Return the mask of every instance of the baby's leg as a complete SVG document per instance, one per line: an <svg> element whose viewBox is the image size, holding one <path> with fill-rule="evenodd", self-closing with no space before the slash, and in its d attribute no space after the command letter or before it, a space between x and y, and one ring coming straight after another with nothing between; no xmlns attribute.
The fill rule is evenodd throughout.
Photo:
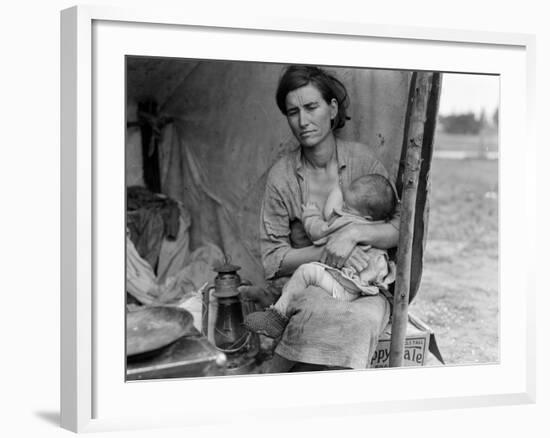
<svg viewBox="0 0 550 438"><path fill-rule="evenodd" d="M289 315L288 312L289 304L296 293L302 293L309 286L319 286L332 296L336 296L343 288L323 267L314 263L302 265L297 269L283 288L281 296L275 304L265 311L261 312L254 312L246 316L244 323L249 330L274 338L281 336L288 322Z"/></svg>
<svg viewBox="0 0 550 438"><path fill-rule="evenodd" d="M324 267L316 263L307 263L298 267L290 279L284 287L281 296L277 302L273 307L281 314L288 317L288 310L289 304L295 294L300 293L309 286L317 286L324 290L330 295L334 297L342 295L343 287L326 271Z"/></svg>
<svg viewBox="0 0 550 438"><path fill-rule="evenodd" d="M318 266L323 270L318 272L315 282L310 284L318 286L324 290L330 295L334 298L341 301L354 301L358 296L358 294L349 291L332 275L325 268Z"/></svg>

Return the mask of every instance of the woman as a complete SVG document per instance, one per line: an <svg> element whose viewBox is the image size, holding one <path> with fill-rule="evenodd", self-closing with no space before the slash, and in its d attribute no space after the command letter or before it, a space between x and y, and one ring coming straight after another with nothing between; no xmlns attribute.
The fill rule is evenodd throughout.
<svg viewBox="0 0 550 438"><path fill-rule="evenodd" d="M360 251L355 249L359 243L385 249L395 247L398 240L399 219L396 214L390 222L374 225L354 225L332 235L325 246L313 246L305 234L301 220L302 206L309 202L324 206L330 192L339 184L344 188L358 176L375 173L388 177L386 169L364 145L344 141L337 138L334 132L345 125L348 97L344 85L332 75L317 67L305 66L290 66L280 79L276 95L277 105L286 118L293 134L301 146L281 158L270 170L262 206L261 243L262 261L267 279L276 281L290 275L303 263L319 261L341 269L345 262L360 271L366 267ZM389 316L389 304L381 297L373 297L368 303L363 299L357 300L357 305L326 302L314 295L304 294L303 299L295 303L296 318L292 317L276 352L287 359L338 366L362 367L366 365L381 331L387 323ZM348 347L349 351L342 353L341 324L339 312L357 312L358 324L350 324L356 335ZM330 306L333 326L327 326L326 310L322 307ZM331 352L330 344L337 344L337 351ZM356 339L358 334L369 339Z"/></svg>

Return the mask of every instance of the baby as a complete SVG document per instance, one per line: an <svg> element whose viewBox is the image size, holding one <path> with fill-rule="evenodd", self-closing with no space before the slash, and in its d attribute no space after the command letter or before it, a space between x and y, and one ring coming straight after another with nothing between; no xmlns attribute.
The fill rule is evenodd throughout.
<svg viewBox="0 0 550 438"><path fill-rule="evenodd" d="M318 286L337 300L352 301L363 295L377 295L381 289L387 292L387 288L395 279L395 264L389 260L387 252L367 245L360 246L361 256L367 267L358 273L350 266L345 265L340 270L318 262L307 263L298 267L284 287L278 301L264 312L255 312L248 315L245 320L245 325L252 331L274 338L281 336L288 321L288 307L293 294L304 290L309 286ZM309 203L303 206L302 220L306 233L315 246L326 244L329 235L349 225L382 223L391 219L396 207L397 201L393 186L384 176L372 174L356 178L343 193L338 186L328 197L325 208L327 220L323 220L323 215L315 204Z"/></svg>

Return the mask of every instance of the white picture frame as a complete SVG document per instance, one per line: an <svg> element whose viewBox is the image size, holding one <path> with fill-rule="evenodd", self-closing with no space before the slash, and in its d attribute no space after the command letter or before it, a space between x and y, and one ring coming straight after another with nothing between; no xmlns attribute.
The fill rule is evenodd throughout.
<svg viewBox="0 0 550 438"><path fill-rule="evenodd" d="M207 16L185 11L130 10L104 7L78 6L63 11L61 39L62 109L61 219L62 223L61 426L77 432L207 424L215 413L216 423L231 422L234 417L268 421L275 411L290 418L335 415L361 415L366 413L530 403L535 400L535 323L533 267L512 258L513 252L531 248L535 241L534 218L527 216L526 209L518 209L508 200L523 199L527 205L535 205L534 175L527 171L534 168L535 147L531 126L534 115L534 37L530 35L382 26L360 23L344 23L247 16L229 20L214 14ZM327 43L372 47L369 66L501 74L500 157L501 192L500 219L501 352L499 364L472 366L333 373L326 375L249 376L134 383L124 383L122 341L124 333L123 293L105 296L106 286L124 288L124 257L119 257L124 244L114 242L124 222L122 213L123 197L110 186L123 187L123 142L116 145L110 159L96 145L106 139L120 140L124 112L123 89L119 89L124 53L163 56L182 56L181 47L161 43L168 38L192 38L197 42L185 52L187 57L215 57L222 53L230 59L275 61L283 59L272 42L293 39L306 42L311 51L307 60L289 49L283 60L345 64L345 49L327 62L323 54ZM520 242L509 238L515 220L527 224L527 238ZM227 409L212 396L221 390L236 394L235 403ZM270 387L272 397L268 403L257 404L246 400L258 400L257 387ZM220 36L226 41L262 41L245 47L219 47ZM521 140L523 155L512 156L513 146ZM193 397L176 402L183 387ZM512 290L516 278L511 277L510 265L522 281ZM399 59L392 59L383 51L400 53ZM101 109L110 106L109 122ZM352 391L363 384L369 391ZM515 171L514 184L506 176ZM290 401L284 394L297 393ZM389 378L396 385L388 389ZM105 242L113 242L107 252Z"/></svg>

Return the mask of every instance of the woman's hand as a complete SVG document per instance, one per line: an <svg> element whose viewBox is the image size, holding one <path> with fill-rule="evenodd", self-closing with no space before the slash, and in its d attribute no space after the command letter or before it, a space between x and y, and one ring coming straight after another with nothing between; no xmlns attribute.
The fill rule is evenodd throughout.
<svg viewBox="0 0 550 438"><path fill-rule="evenodd" d="M323 255L321 259L321 262L337 268L342 268L344 264L352 254L353 251L357 244L356 233L354 227L345 227L344 229L331 235L328 240L327 244L325 246Z"/></svg>
<svg viewBox="0 0 550 438"><path fill-rule="evenodd" d="M355 246L350 255L346 261L345 264L353 269L357 273L361 272L367 268L369 264L369 260L365 252L368 247Z"/></svg>

